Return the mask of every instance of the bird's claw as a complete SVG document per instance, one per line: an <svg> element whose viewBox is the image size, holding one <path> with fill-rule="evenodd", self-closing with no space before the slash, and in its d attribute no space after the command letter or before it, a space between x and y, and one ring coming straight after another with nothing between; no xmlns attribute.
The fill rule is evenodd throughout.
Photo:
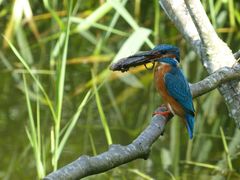
<svg viewBox="0 0 240 180"><path fill-rule="evenodd" d="M152 113L152 116L157 115L161 115L165 117L168 117L171 113L171 112L167 105L163 104L159 107L159 108Z"/></svg>
<svg viewBox="0 0 240 180"><path fill-rule="evenodd" d="M165 117L168 117L171 112L169 110L167 111L160 111L154 112L153 111L152 116L158 115L161 115Z"/></svg>

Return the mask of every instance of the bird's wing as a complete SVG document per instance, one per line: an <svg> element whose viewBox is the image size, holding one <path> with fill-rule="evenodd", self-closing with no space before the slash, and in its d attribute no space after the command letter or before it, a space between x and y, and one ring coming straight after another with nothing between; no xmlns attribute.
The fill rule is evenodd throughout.
<svg viewBox="0 0 240 180"><path fill-rule="evenodd" d="M168 92L176 101L182 105L187 112L191 114L194 114L194 109L192 101L192 97L188 83L185 78L181 71L179 69L173 73L171 73L171 71L165 74L164 79L165 84Z"/></svg>

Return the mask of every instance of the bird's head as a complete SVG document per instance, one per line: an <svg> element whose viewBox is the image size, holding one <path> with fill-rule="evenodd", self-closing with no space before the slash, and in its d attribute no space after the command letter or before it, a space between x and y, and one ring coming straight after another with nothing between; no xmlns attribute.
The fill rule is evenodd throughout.
<svg viewBox="0 0 240 180"><path fill-rule="evenodd" d="M174 60L174 64L180 62L180 55L179 48L175 46L166 44L162 44L157 46L152 50L154 51L158 51L160 55L158 59L157 60L158 62L162 62L172 64L172 59Z"/></svg>
<svg viewBox="0 0 240 180"><path fill-rule="evenodd" d="M180 54L179 49L178 47L166 44L162 44L157 46L156 47L149 51L146 51L135 54L126 58L121 59L116 63L112 64L110 67L111 70L116 71L118 70L122 71L126 71L131 67L139 66L140 65L144 65L151 62L153 63L157 61L158 62L169 63L167 64L173 65L177 65L180 61Z"/></svg>

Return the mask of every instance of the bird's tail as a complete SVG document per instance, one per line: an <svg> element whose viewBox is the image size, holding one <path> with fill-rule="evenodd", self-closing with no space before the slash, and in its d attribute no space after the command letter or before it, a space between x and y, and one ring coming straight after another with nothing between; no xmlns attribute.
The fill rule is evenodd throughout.
<svg viewBox="0 0 240 180"><path fill-rule="evenodd" d="M194 116L191 114L187 114L186 117L186 124L188 132L190 139L194 138L193 137L194 122Z"/></svg>

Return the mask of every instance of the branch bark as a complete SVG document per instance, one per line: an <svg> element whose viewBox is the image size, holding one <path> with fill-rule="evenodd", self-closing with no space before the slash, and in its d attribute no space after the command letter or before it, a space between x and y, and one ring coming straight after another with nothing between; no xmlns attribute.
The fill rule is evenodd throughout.
<svg viewBox="0 0 240 180"><path fill-rule="evenodd" d="M166 117L158 115L154 115L150 124L131 144L126 146L118 145L111 145L108 151L93 157L88 156L84 155L79 158L71 163L52 173L45 177L44 180L67 180L78 179L95 174L101 173L121 165L140 158L147 159L152 145L158 138L162 134L167 123L172 117L172 115ZM203 80L197 83L190 86L194 98L204 94L216 88L223 83L240 80L240 64L236 64L233 68L226 67L220 69L207 77ZM160 107L155 111L166 111L166 107Z"/></svg>
<svg viewBox="0 0 240 180"><path fill-rule="evenodd" d="M190 85L192 94L194 98L195 98L204 94L216 88L222 84L230 82L234 82L238 83L238 82L240 75L240 64L236 64L235 66L231 68L229 67L225 67L221 68L201 81L198 82Z"/></svg>

